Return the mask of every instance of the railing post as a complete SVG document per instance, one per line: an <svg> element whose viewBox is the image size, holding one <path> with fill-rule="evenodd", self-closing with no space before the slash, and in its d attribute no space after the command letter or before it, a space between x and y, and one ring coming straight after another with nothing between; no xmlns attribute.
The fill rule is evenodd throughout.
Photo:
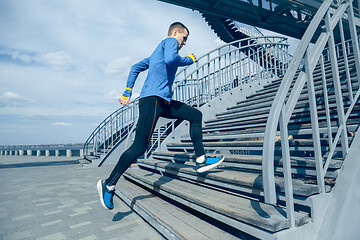
<svg viewBox="0 0 360 240"><path fill-rule="evenodd" d="M111 148L113 146L114 140L114 136L113 127L114 123L113 120L113 116L111 116L111 121L110 119L111 123L111 127L110 131L111 137Z"/></svg>
<svg viewBox="0 0 360 240"><path fill-rule="evenodd" d="M343 56L345 64L346 78L347 80L349 95L351 105L353 102L353 98L352 85L351 81L350 70L348 60L348 55L346 50L344 32L343 25L342 21L339 21L339 30L340 32Z"/></svg>
<svg viewBox="0 0 360 240"><path fill-rule="evenodd" d="M332 147L332 134L331 123L329 106L329 102L327 86L327 82L325 73L324 58L323 53L320 58L321 73L323 86L323 91L325 107L326 115L327 129L328 135L328 139L330 150Z"/></svg>
<svg viewBox="0 0 360 240"><path fill-rule="evenodd" d="M161 144L160 140L161 130L160 132L161 128L160 126L158 129L158 136L157 137L159 149L161 152Z"/></svg>
<svg viewBox="0 0 360 240"><path fill-rule="evenodd" d="M321 148L321 144L319 126L317 108L316 102L315 89L313 79L313 74L311 71L309 66L310 62L309 49L308 49L305 55L305 68L307 79L307 84L309 101L310 109L311 122L312 134L314 150L316 168L317 176L317 184L319 185L321 192L325 192L324 176L323 169L323 161Z"/></svg>
<svg viewBox="0 0 360 240"><path fill-rule="evenodd" d="M176 138L174 128L175 130L175 120L173 120L171 124L172 132L173 136L172 134L173 138L174 140Z"/></svg>
<svg viewBox="0 0 360 240"><path fill-rule="evenodd" d="M285 190L286 204L287 218L290 222L290 228L295 227L295 215L294 206L293 191L292 180L291 167L290 152L288 136L288 131L287 127L288 124L284 116L286 116L285 111L285 106L284 104L280 117L280 128L281 144L282 152L283 168L284 176Z"/></svg>
<svg viewBox="0 0 360 240"><path fill-rule="evenodd" d="M199 80L199 71L198 69L196 73L197 81L197 98L196 96L197 102L197 107L201 106L200 105L200 90L199 83L200 85Z"/></svg>
<svg viewBox="0 0 360 240"><path fill-rule="evenodd" d="M357 75L357 77L359 85L360 85L360 53L358 36L356 27L354 19L355 18L354 13L352 0L347 0L350 1L349 7L347 11L348 15L349 26L350 30L352 46L353 48L353 52L355 60L355 64ZM360 1L358 0L359 15L360 13L360 5L359 7Z"/></svg>
<svg viewBox="0 0 360 240"><path fill-rule="evenodd" d="M343 156L344 157L346 156L348 149L348 140L346 124L344 110L343 98L340 79L338 66L336 56L335 44L334 37L330 20L330 13L328 10L325 20L326 29L330 35L328 41L329 48L330 54L330 59L332 71L334 85L336 102L337 107L337 111L339 122L339 124L342 128L341 141Z"/></svg>

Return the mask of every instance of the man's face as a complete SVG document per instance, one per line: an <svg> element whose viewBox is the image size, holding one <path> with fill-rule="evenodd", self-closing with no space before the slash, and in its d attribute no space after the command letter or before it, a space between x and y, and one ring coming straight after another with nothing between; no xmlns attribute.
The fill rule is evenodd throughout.
<svg viewBox="0 0 360 240"><path fill-rule="evenodd" d="M174 34L179 44L179 51L182 47L182 46L186 45L186 42L188 37L188 33L186 29L184 29L183 32L180 32L178 31Z"/></svg>

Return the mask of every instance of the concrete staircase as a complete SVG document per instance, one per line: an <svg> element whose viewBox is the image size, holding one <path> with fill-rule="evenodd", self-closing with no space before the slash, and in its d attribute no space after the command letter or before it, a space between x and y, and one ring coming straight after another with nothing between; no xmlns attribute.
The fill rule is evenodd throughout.
<svg viewBox="0 0 360 240"><path fill-rule="evenodd" d="M197 174L192 144L188 135L181 136L181 141L168 143L166 151L155 151L149 159L139 159L137 163L127 170L117 187L117 192L121 198L131 206L168 239L195 239L194 237L201 239L230 239L234 238L247 239L276 239L276 234L290 227L286 214L283 172L280 141L275 146L275 177L278 202L277 206L264 203L262 175L262 147L267 115L281 80L271 83L226 111L216 115L216 119L206 121L203 131L205 149L209 155L216 154L225 154L225 161L217 168L203 174ZM312 205L309 197L318 194L320 190L316 182L316 173L311 134L310 116L306 89L304 90L298 102L289 124L290 145L294 195L296 228L311 221ZM320 73L316 75L316 69L314 78L316 89L319 119L324 121L324 126L320 123L321 140L324 145L322 150L324 156L327 152L327 130L325 126L325 107L322 97L322 85ZM326 191L330 192L335 183L343 162L341 154L335 155L326 174ZM327 62L325 66L328 79L328 90L332 129L337 130L337 120L332 111L336 108L334 90L331 84L331 66ZM355 132L360 123L360 107L356 105L348 121L349 132ZM345 76L344 61L340 58L340 73L345 99L347 88ZM358 89L358 83L352 75L353 90ZM350 70L354 68L354 59L350 56L349 61ZM349 100L344 99L345 110L349 105ZM339 144L339 154L342 149Z"/></svg>

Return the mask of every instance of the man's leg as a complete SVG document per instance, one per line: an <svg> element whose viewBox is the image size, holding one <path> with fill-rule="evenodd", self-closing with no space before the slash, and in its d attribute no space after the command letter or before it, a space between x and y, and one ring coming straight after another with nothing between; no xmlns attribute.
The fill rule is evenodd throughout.
<svg viewBox="0 0 360 240"><path fill-rule="evenodd" d="M189 131L190 133L190 137L193 143L196 157L199 157L205 155L205 151L203 146L202 129L202 114L199 110L179 101L172 100L170 104L166 105L162 116L166 118L175 119L188 120L190 123L190 127Z"/></svg>
<svg viewBox="0 0 360 240"><path fill-rule="evenodd" d="M198 173L203 173L201 172L207 171L217 166L224 160L224 156L216 157L209 157L205 156L205 152L203 144L202 129L202 114L199 110L181 102L173 100L170 104L166 106L162 116L167 118L171 118L187 120L190 122L190 137L193 143L195 153L196 157L197 169L196 169Z"/></svg>
<svg viewBox="0 0 360 240"><path fill-rule="evenodd" d="M135 160L145 152L157 121L162 111L160 104L160 98L156 97L147 97L149 98L140 99L139 108L139 117L136 129L135 139L133 143L120 157L118 162L108 178L105 181L101 180L98 183L98 189L102 205L108 209L112 209L113 207L112 201L113 191L117 182L121 176L130 166ZM107 190L109 190L111 195L107 194Z"/></svg>

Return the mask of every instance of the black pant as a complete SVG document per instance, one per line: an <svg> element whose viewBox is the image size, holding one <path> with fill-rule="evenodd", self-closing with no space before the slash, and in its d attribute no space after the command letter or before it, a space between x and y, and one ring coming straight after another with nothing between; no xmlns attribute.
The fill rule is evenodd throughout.
<svg viewBox="0 0 360 240"><path fill-rule="evenodd" d="M152 96L150 97L142 98L139 102L139 117L136 129L135 139L133 143L121 156L118 162L106 182L107 185L115 185L120 177L130 166L133 162L145 152L159 117L163 117L173 119L188 120L190 123L190 136L194 147L196 158L205 154L205 153L202 141L202 114L200 111L181 102L173 100L169 103L160 97Z"/></svg>

